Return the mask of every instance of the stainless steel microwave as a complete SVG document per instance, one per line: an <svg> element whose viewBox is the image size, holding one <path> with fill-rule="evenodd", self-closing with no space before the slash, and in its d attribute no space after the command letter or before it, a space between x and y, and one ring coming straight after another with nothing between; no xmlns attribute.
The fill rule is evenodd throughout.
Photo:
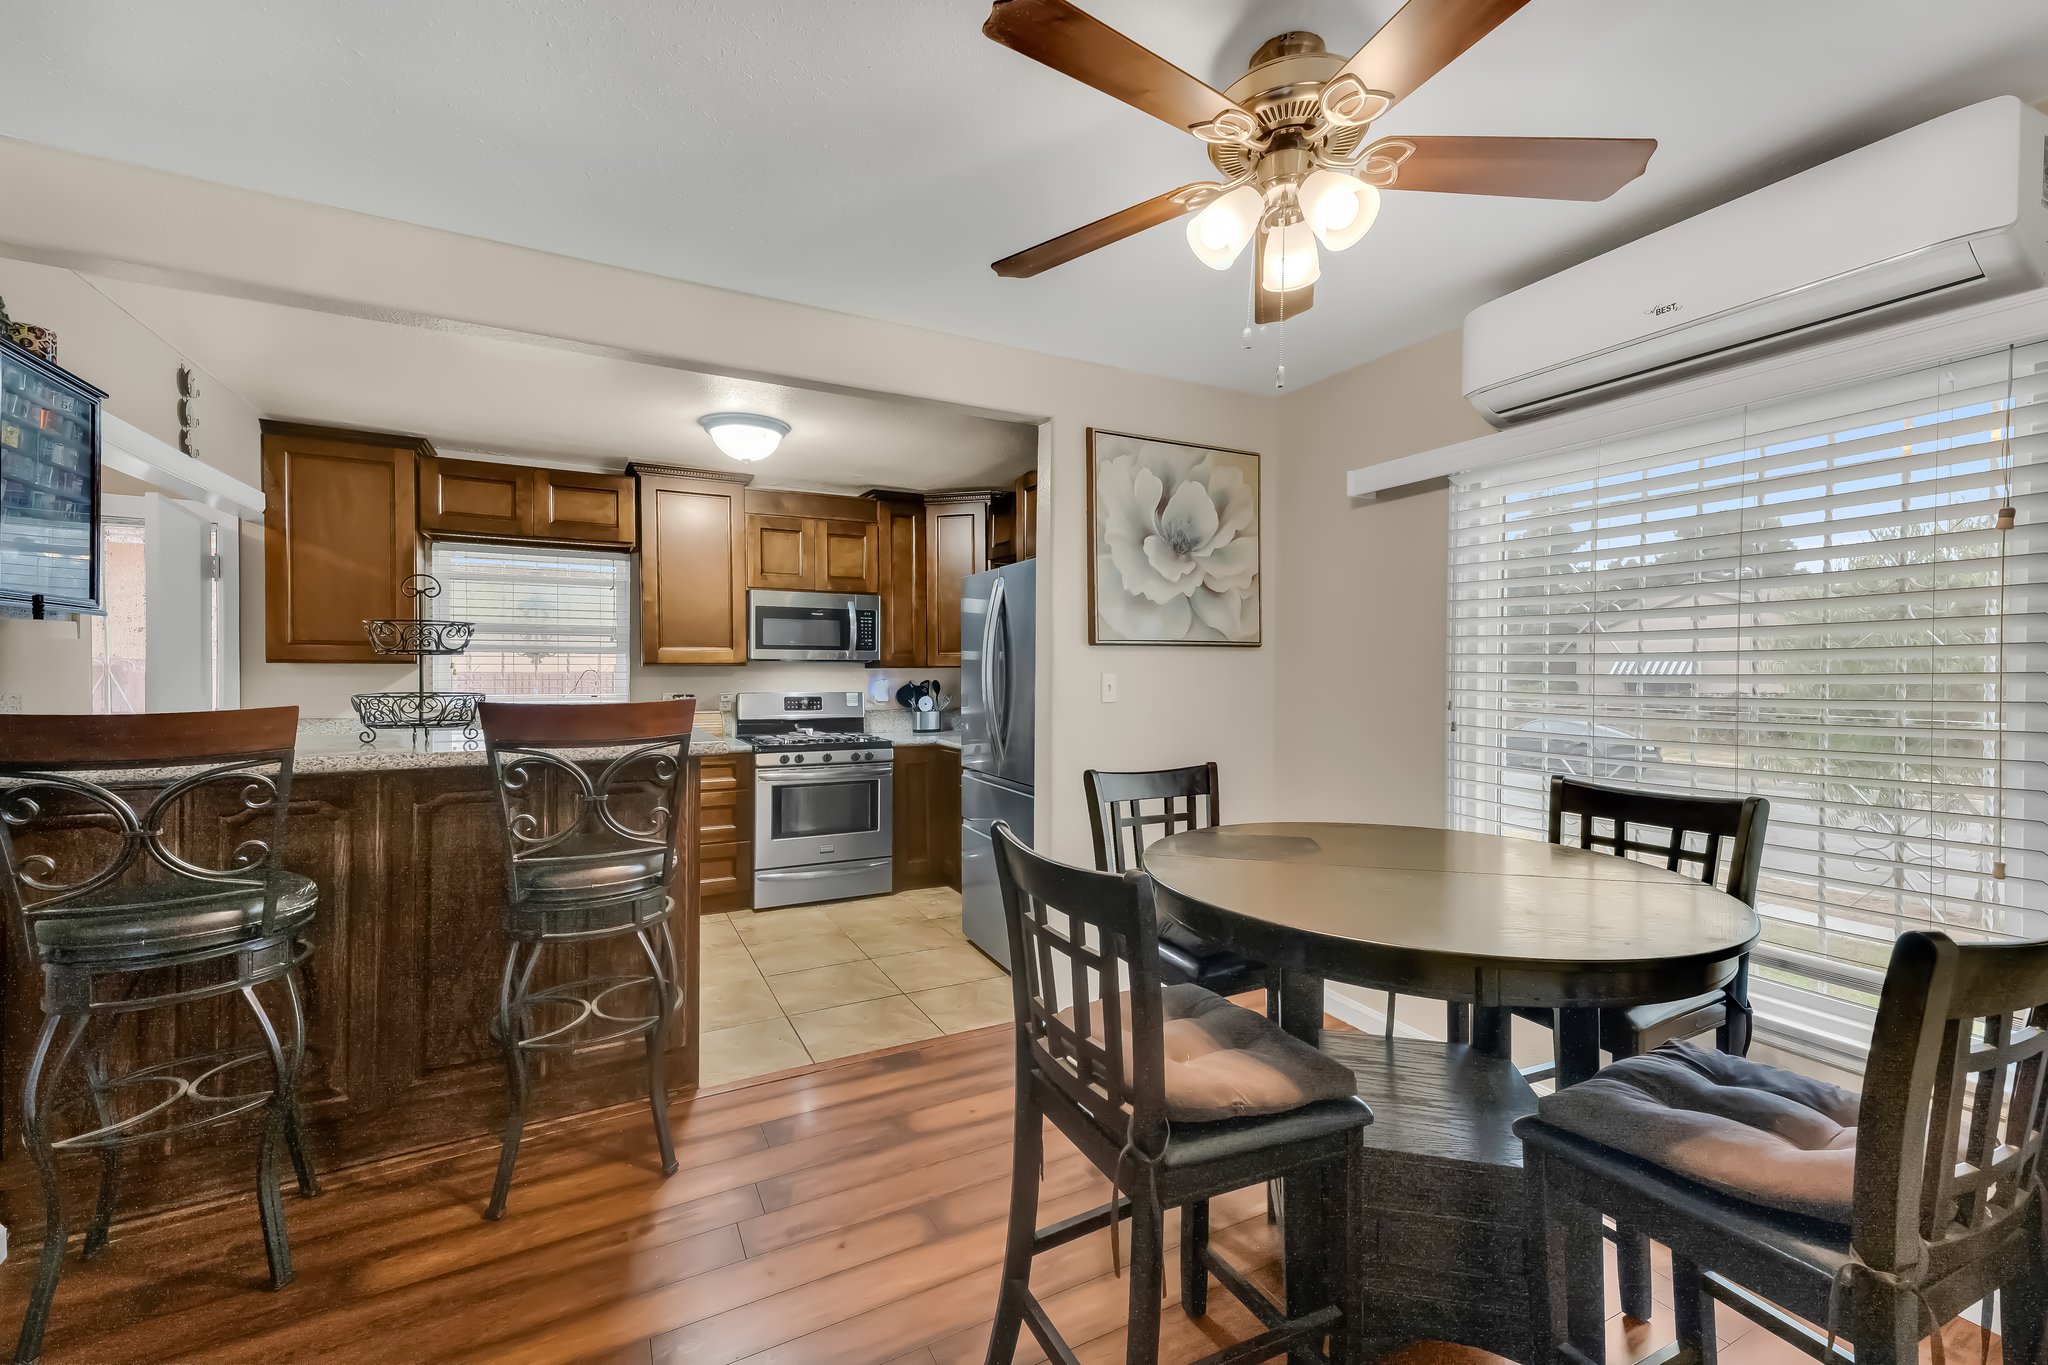
<svg viewBox="0 0 2048 1365"><path fill-rule="evenodd" d="M871 663L879 657L881 599L876 595L750 590L748 594L748 657L753 660L844 661Z"/></svg>

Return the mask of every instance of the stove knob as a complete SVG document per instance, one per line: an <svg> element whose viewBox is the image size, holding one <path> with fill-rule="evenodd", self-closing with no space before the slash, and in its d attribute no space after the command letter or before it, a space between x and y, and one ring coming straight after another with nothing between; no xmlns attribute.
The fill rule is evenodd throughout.
<svg viewBox="0 0 2048 1365"><path fill-rule="evenodd" d="M831 763L833 760L833 754L827 753L820 757L820 762L825 763Z"/></svg>
<svg viewBox="0 0 2048 1365"><path fill-rule="evenodd" d="M790 755L787 754L779 755L778 762L782 764L788 764L790 761Z"/></svg>

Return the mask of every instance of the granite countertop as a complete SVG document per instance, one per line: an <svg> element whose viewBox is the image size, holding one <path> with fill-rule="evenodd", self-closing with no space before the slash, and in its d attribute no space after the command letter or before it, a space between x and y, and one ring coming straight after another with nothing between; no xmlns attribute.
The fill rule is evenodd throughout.
<svg viewBox="0 0 2048 1365"><path fill-rule="evenodd" d="M377 732L371 743L360 742L361 727L354 719L316 719L300 721L293 772L301 776L410 770L432 768L482 766L486 758L482 739L465 740L459 731L435 730L423 734L400 730ZM908 728L907 713L901 726L877 712L870 715L870 730L900 746L961 748L959 732L914 733ZM698 757L751 752L751 746L745 741L699 731L691 740L690 753ZM95 780L135 786L171 777L174 771L140 769L84 775ZM596 751L563 751L571 759L602 756Z"/></svg>
<svg viewBox="0 0 2048 1365"><path fill-rule="evenodd" d="M390 771L445 767L483 766L486 754L481 737L466 741L459 731L438 730L421 733L399 730L377 732L371 743L360 742L361 727L353 720L307 720L300 723L294 770L297 775ZM748 751L746 743L701 733L693 738L689 750L694 757ZM564 752L566 757L596 756L572 750Z"/></svg>
<svg viewBox="0 0 2048 1365"><path fill-rule="evenodd" d="M958 750L962 747L959 731L947 730L934 733L907 733L889 736L896 747L940 747Z"/></svg>

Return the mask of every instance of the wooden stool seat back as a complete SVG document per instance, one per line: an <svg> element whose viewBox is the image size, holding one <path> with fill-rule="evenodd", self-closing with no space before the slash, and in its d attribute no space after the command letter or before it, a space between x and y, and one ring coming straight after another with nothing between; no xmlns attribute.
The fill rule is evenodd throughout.
<svg viewBox="0 0 2048 1365"><path fill-rule="evenodd" d="M1156 930L1149 879L1137 872L1104 873L1066 866L1032 855L998 822L994 846L1010 941L1015 1018L1032 1076L1048 1091L1049 1113L1070 1133L1076 1119L1092 1129L1097 1142L1118 1148L1133 1140L1141 1151L1156 1155L1164 1145L1163 1036Z"/></svg>

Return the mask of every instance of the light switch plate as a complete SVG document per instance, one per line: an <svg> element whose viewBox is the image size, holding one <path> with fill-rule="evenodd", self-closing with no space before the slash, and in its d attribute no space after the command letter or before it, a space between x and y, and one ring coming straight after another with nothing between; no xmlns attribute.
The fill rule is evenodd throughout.
<svg viewBox="0 0 2048 1365"><path fill-rule="evenodd" d="M1100 699L1103 704L1115 704L1118 700L1118 675L1112 672L1101 673Z"/></svg>

